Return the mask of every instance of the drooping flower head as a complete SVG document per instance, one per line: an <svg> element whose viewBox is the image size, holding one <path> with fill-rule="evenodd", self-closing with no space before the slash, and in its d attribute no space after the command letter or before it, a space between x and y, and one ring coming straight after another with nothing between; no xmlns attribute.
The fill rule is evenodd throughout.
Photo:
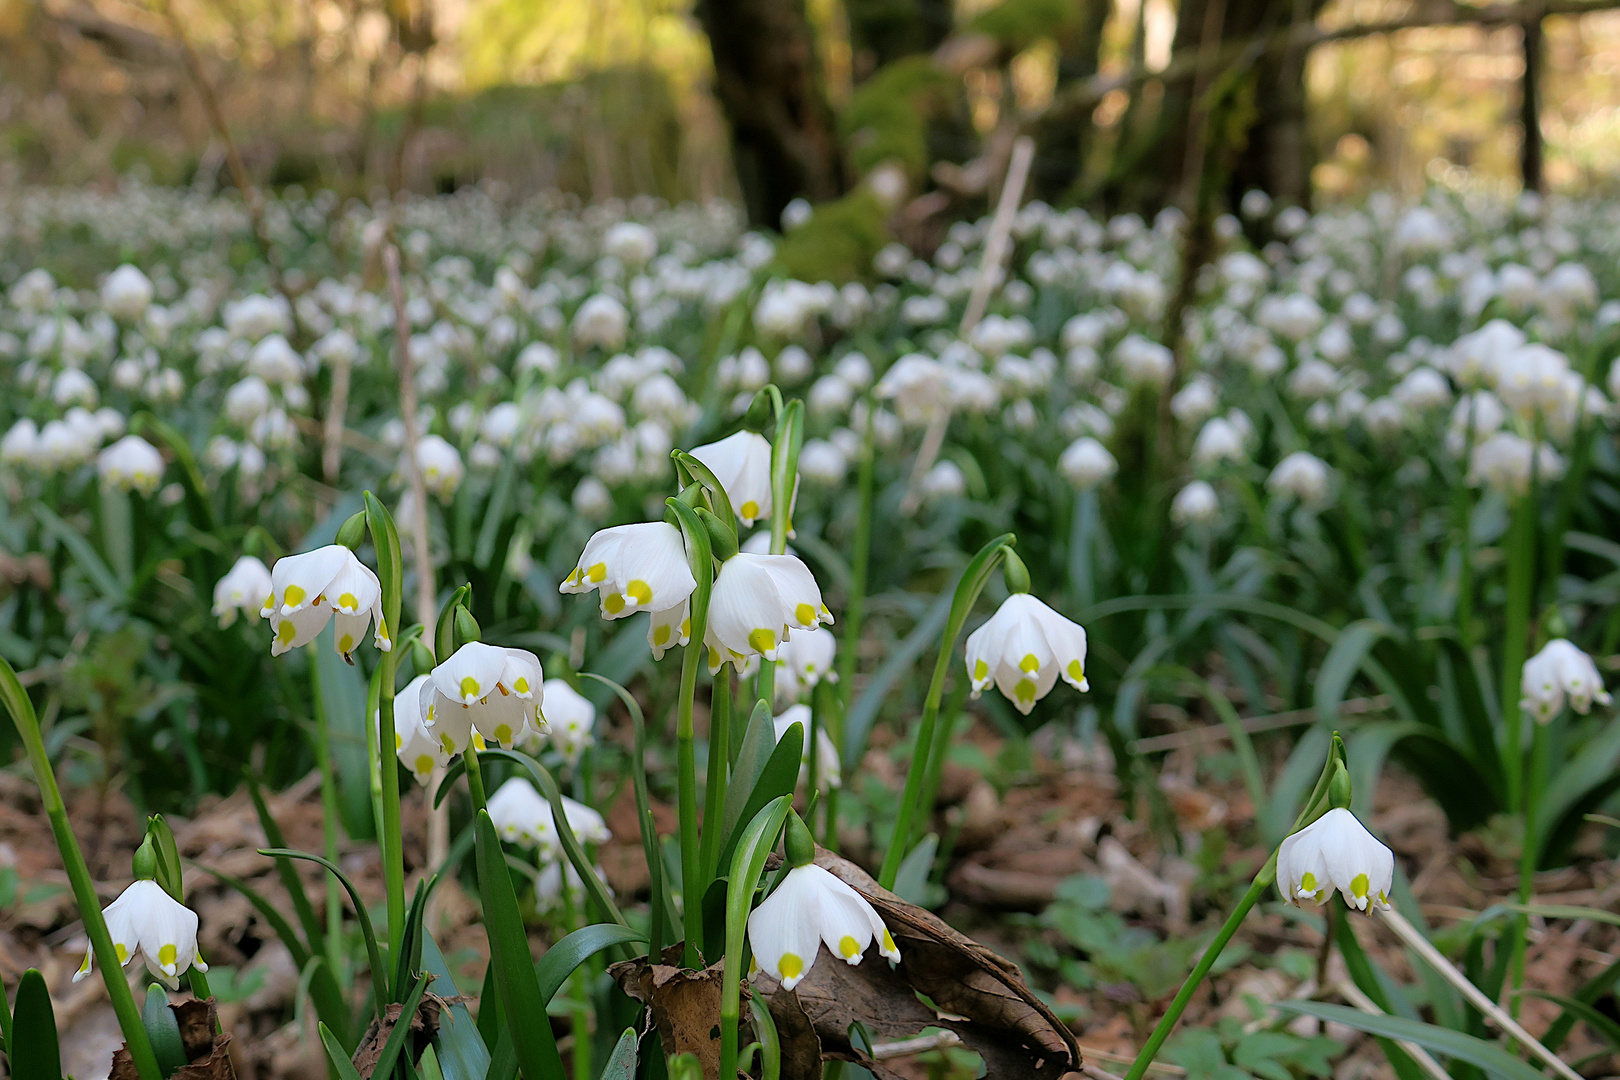
<svg viewBox="0 0 1620 1080"><path fill-rule="evenodd" d="M103 917L121 965L127 965L137 954L141 955L149 972L172 990L179 987L179 976L192 966L205 973L209 969L198 953L197 940L198 916L172 897L155 880L143 879L134 882L103 911ZM77 983L91 972L93 953L88 951L72 980Z"/></svg>
<svg viewBox="0 0 1620 1080"><path fill-rule="evenodd" d="M1277 856L1277 883L1285 899L1295 903L1308 899L1320 905L1336 888L1350 907L1367 912L1372 907L1386 908L1393 879L1393 853L1371 835L1350 810L1335 807L1306 827L1284 839Z"/></svg>
<svg viewBox="0 0 1620 1080"><path fill-rule="evenodd" d="M233 624L239 613L258 614L262 598L272 591L271 573L261 560L254 556L244 555L238 559L229 572L214 587L212 612L219 620L222 630Z"/></svg>
<svg viewBox="0 0 1620 1080"><path fill-rule="evenodd" d="M742 430L720 441L693 448L691 455L710 469L724 489L733 509L746 526L752 526L756 521L769 518L772 513L771 460L773 447L764 437L752 431Z"/></svg>
<svg viewBox="0 0 1620 1080"><path fill-rule="evenodd" d="M780 648L793 630L809 630L834 619L823 603L820 590L809 568L794 555L759 555L740 552L723 562L711 594L705 645L709 647L711 671L728 662L739 665L752 655L775 661Z"/></svg>
<svg viewBox="0 0 1620 1080"><path fill-rule="evenodd" d="M1561 712L1566 701L1575 712L1585 715L1595 701L1606 706L1612 699L1604 688L1602 678L1591 658L1568 640L1560 638L1548 642L1539 652L1524 663L1521 680L1522 694L1521 707L1527 710L1541 723L1548 723Z"/></svg>
<svg viewBox="0 0 1620 1080"><path fill-rule="evenodd" d="M381 587L376 575L346 546L335 544L279 559L271 569L271 589L261 608L261 616L270 619L274 635L271 655L276 656L312 641L330 621L336 620L334 643L338 652L348 658L375 618L375 643L381 651L389 651L393 644L383 616Z"/></svg>
<svg viewBox="0 0 1620 1080"><path fill-rule="evenodd" d="M1090 688L1085 676L1086 631L1028 593L1015 592L1006 599L994 615L969 636L966 645L966 661L974 698L993 683L1026 716L1033 708L1036 701L1051 691L1059 677L1082 692Z"/></svg>
<svg viewBox="0 0 1620 1080"><path fill-rule="evenodd" d="M462 753L474 739L474 730L482 741L511 746L521 739L529 729L539 730L544 681L539 659L526 650L502 648L475 641L466 643L431 671L431 689L421 689L419 708L424 724L434 732L447 754Z"/></svg>
<svg viewBox="0 0 1620 1080"><path fill-rule="evenodd" d="M696 587L680 530L664 521L617 526L598 531L587 542L576 567L558 587L562 593L581 593L600 589L601 615L607 619L620 618L642 610L665 612L681 607Z"/></svg>

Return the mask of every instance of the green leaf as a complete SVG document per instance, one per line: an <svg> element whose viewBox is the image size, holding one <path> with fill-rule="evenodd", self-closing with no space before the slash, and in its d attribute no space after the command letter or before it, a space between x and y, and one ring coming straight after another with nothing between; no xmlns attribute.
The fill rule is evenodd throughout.
<svg viewBox="0 0 1620 1080"><path fill-rule="evenodd" d="M646 942L646 936L637 930L614 923L605 923L584 927L567 935L549 948L535 964L535 974L543 1002L548 1004L578 966L597 953L612 947L633 942Z"/></svg>
<svg viewBox="0 0 1620 1080"><path fill-rule="evenodd" d="M634 1028L628 1028L622 1034L600 1076L600 1080L634 1080L639 1056L639 1041Z"/></svg>
<svg viewBox="0 0 1620 1080"><path fill-rule="evenodd" d="M320 1022L317 1027L329 1060L340 1080L361 1080L360 1075L342 1045L324 1022Z"/></svg>
<svg viewBox="0 0 1620 1080"><path fill-rule="evenodd" d="M446 1080L434 1048L430 1043L423 1051L418 1064L421 1074L422 1080Z"/></svg>
<svg viewBox="0 0 1620 1080"><path fill-rule="evenodd" d="M106 600L119 604L126 598L124 588L87 539L42 503L35 505L35 514L45 531L67 549L76 564Z"/></svg>
<svg viewBox="0 0 1620 1080"><path fill-rule="evenodd" d="M741 821L749 821L767 805L777 798L792 795L796 789L803 758L804 724L796 722L788 727L772 751L757 780L748 791L738 816ZM729 867L742 833L728 829L727 835L723 841L717 867ZM740 786L734 784L727 792L728 807Z"/></svg>
<svg viewBox="0 0 1620 1080"><path fill-rule="evenodd" d="M261 849L259 854L271 857L280 857L310 861L322 866L335 876L343 886L351 899L367 947L373 987L374 1004L379 1017L383 1016L385 1004L390 1001L388 972L383 963L369 912L352 881L336 864L319 855L284 848L280 849Z"/></svg>
<svg viewBox="0 0 1620 1080"><path fill-rule="evenodd" d="M935 833L929 833L904 858L897 873L893 892L908 903L923 906L927 895L929 875L939 846L939 838Z"/></svg>
<svg viewBox="0 0 1620 1080"><path fill-rule="evenodd" d="M425 911L428 900L437 883L437 877L431 876L418 882L403 930L402 945L395 964L395 973L392 987L396 996L404 992L414 975L421 971Z"/></svg>
<svg viewBox="0 0 1620 1080"><path fill-rule="evenodd" d="M310 953L324 955L326 951L324 927L304 889L303 883L289 860L279 856L275 863L277 873L292 902L296 916L304 932ZM278 824L270 812L257 776L249 770L243 776L269 848L285 850L288 846Z"/></svg>
<svg viewBox="0 0 1620 1080"><path fill-rule="evenodd" d="M165 992L159 985L153 984L148 987L141 1012L142 1024L150 1042L162 1076L167 1077L188 1063L176 1016L170 1006Z"/></svg>
<svg viewBox="0 0 1620 1080"><path fill-rule="evenodd" d="M441 609L436 624L433 647L436 660L443 661L454 653L455 615L457 608L470 602L471 585L463 584L457 588Z"/></svg>
<svg viewBox="0 0 1620 1080"><path fill-rule="evenodd" d="M475 1024L465 1003L455 1002L442 1012L437 1046L439 1067L445 1080L484 1080L489 1067L490 1053L479 1027ZM461 994L431 933L423 930L423 966L436 977L429 990L443 998L455 998ZM490 985L488 1001L492 1004L496 1000L494 990Z"/></svg>
<svg viewBox="0 0 1620 1080"><path fill-rule="evenodd" d="M36 969L28 969L19 982L13 1014L12 1031L28 1032L28 1038L8 1039L6 1049L13 1080L61 1080L62 1072L57 1030L52 1005L43 975ZM0 1000L0 1011L4 1011L4 1003Z"/></svg>
<svg viewBox="0 0 1620 1080"><path fill-rule="evenodd" d="M1586 1022L1593 1032L1605 1040L1615 1051L1620 1051L1620 1024L1601 1012L1592 1005L1579 999L1556 995L1536 990L1530 990L1531 995L1559 1004L1566 1012Z"/></svg>
<svg viewBox="0 0 1620 1080"><path fill-rule="evenodd" d="M370 786L371 781L367 729L376 711L367 712L368 684L358 667L345 663L323 633L322 639L311 645L319 688L318 702L328 726L332 763L335 767L342 824L349 837L368 840L375 836ZM402 648L401 642L396 639L395 649ZM272 846L286 846L279 842L272 842Z"/></svg>
<svg viewBox="0 0 1620 1080"><path fill-rule="evenodd" d="M412 1019L432 977L425 973L418 977L412 990L404 1002L400 1015L382 1048L372 1072L373 1080L385 1080L393 1074L395 1064L409 1034ZM422 895L419 888L418 896Z"/></svg>
<svg viewBox="0 0 1620 1080"><path fill-rule="evenodd" d="M366 490L364 497L368 526L372 536L378 564L378 575L382 593L383 612L389 635L397 634L400 628L400 611L402 590L403 558L398 532L390 514L372 492Z"/></svg>
<svg viewBox="0 0 1620 1080"><path fill-rule="evenodd" d="M1312 1016L1324 1021L1337 1022L1372 1035L1409 1042L1499 1075L1505 1080L1546 1080L1541 1072L1508 1053L1496 1044L1461 1032L1389 1015L1375 1016L1348 1007L1309 1001L1284 1001L1276 1003L1279 1008Z"/></svg>
<svg viewBox="0 0 1620 1080"><path fill-rule="evenodd" d="M721 822L721 835L730 835L748 819L741 815L748 796L761 776L777 742L771 710L768 704L762 701L756 703L745 726L741 746L731 772Z"/></svg>
<svg viewBox="0 0 1620 1080"><path fill-rule="evenodd" d="M1315 683L1314 708L1321 722L1330 727L1338 723L1345 694L1355 674L1369 657L1373 647L1380 639L1395 635L1394 628L1378 620L1362 619L1351 623L1340 632L1320 666Z"/></svg>
<svg viewBox="0 0 1620 1080"><path fill-rule="evenodd" d="M526 1077L547 1079L566 1075L546 1014L545 1003L529 954L529 944L499 838L486 809L477 812L475 827L479 890L484 904L484 919L495 975L494 982L517 1060Z"/></svg>

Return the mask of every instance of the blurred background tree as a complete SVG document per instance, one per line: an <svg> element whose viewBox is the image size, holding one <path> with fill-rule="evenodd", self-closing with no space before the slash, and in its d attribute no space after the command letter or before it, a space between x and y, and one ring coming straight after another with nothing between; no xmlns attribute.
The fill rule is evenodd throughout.
<svg viewBox="0 0 1620 1080"><path fill-rule="evenodd" d="M1620 164L1620 27L1606 0L1561 0L1468 4L1435 0L0 0L0 177L13 182L107 182L133 171L160 183L228 184L227 145L206 101L211 92L254 185L324 187L362 196L383 187L437 192L486 181L516 192L556 187L588 200L649 194L670 200L737 198L757 224L776 226L791 200L845 201L840 227L881 240L892 233L925 244L957 213L981 209L998 186L1016 135L1031 134L1038 147L1028 191L1037 198L1113 211L1183 206L1215 170L1225 206L1253 187L1288 205L1440 183L1461 191L1586 190L1610 186ZM848 202L879 171L881 198ZM187 77L184 49L194 50L201 77Z"/></svg>

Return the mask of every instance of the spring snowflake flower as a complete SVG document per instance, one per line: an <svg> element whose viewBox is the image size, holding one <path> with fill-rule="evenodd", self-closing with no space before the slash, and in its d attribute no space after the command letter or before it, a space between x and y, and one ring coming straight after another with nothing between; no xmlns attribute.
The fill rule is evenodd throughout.
<svg viewBox="0 0 1620 1080"><path fill-rule="evenodd" d="M585 300L576 311L572 326L574 339L582 346L596 345L606 350L614 350L623 346L629 326L629 315L623 304L609 294L601 293L592 296Z"/></svg>
<svg viewBox="0 0 1620 1080"><path fill-rule="evenodd" d="M785 990L793 990L816 963L823 942L832 953L853 966L861 962L868 947L877 939L881 956L898 963L901 955L887 927L868 901L847 884L823 868L808 861L789 870L775 890L748 917L748 935L756 966L777 978Z"/></svg>
<svg viewBox="0 0 1620 1080"><path fill-rule="evenodd" d="M1523 695L1521 706L1542 723L1548 723L1561 712L1566 701L1574 711L1583 715L1589 712L1594 702L1608 706L1612 699L1604 688L1602 678L1591 657L1567 640L1559 638L1548 642L1539 652L1524 663L1521 680Z"/></svg>
<svg viewBox="0 0 1620 1080"><path fill-rule="evenodd" d="M639 268L647 264L657 252L658 242L656 234L646 226L635 222L626 221L617 223L607 230L603 239L603 251L630 267Z"/></svg>
<svg viewBox="0 0 1620 1080"><path fill-rule="evenodd" d="M1335 808L1283 841L1277 856L1277 882L1286 900L1296 903L1307 898L1320 905L1336 888L1349 906L1361 911L1388 907L1388 894L1393 884L1393 852L1372 836L1349 809Z"/></svg>
<svg viewBox="0 0 1620 1080"><path fill-rule="evenodd" d="M966 661L974 698L993 683L1024 715L1030 713L1037 701L1051 691L1059 677L1081 692L1090 688L1084 671L1087 644L1085 630L1028 593L1012 593L991 618L969 636L966 645Z"/></svg>
<svg viewBox="0 0 1620 1080"><path fill-rule="evenodd" d="M1173 499L1170 511L1172 521L1179 525L1184 525L1209 522L1217 516L1220 508L1218 496L1212 485L1202 480L1195 480L1183 487Z"/></svg>
<svg viewBox="0 0 1620 1080"><path fill-rule="evenodd" d="M715 580L711 598L705 645L709 647L711 671L730 660L736 667L752 655L775 661L780 647L794 630L809 630L834 619L822 601L820 589L808 567L796 556L739 553L724 561Z"/></svg>
<svg viewBox="0 0 1620 1080"><path fill-rule="evenodd" d="M771 466L772 446L764 437L754 432L743 430L717 442L694 448L690 454L711 470L724 489L734 510L745 525L751 526L758 520L769 518L772 512Z"/></svg>
<svg viewBox="0 0 1620 1080"><path fill-rule="evenodd" d="M837 639L831 631L818 627L793 633L779 648L775 687L777 701L791 703L823 681L837 682L838 674L834 666Z"/></svg>
<svg viewBox="0 0 1620 1080"><path fill-rule="evenodd" d="M310 642L335 618L334 645L347 660L375 619L375 645L384 652L392 648L391 635L383 617L381 587L377 577L344 545L329 545L305 553L282 557L271 568L271 589L260 610L260 616L270 619L274 637L271 655L276 656Z"/></svg>
<svg viewBox="0 0 1620 1080"><path fill-rule="evenodd" d="M198 953L197 938L198 916L174 899L155 880L143 879L134 882L102 912L121 965L126 965L139 953L151 975L173 990L179 988L179 976L192 967L205 973L209 968ZM77 983L91 972L93 952L88 952L72 980Z"/></svg>
<svg viewBox="0 0 1620 1080"><path fill-rule="evenodd" d="M569 761L577 762L586 747L595 743L593 730L596 717L596 708L587 698L580 694L564 679L545 680L543 718L550 741Z"/></svg>
<svg viewBox="0 0 1620 1080"><path fill-rule="evenodd" d="M219 620L221 630L234 624L239 612L246 614L258 614L262 598L273 590L271 573L261 560L253 556L241 556L225 576L214 587L212 612Z"/></svg>
<svg viewBox="0 0 1620 1080"><path fill-rule="evenodd" d="M838 751L824 725L817 728L815 748L818 778L818 786L823 789L841 787L841 763ZM812 715L810 706L803 704L793 704L772 719L775 737L778 743L795 723L803 727L804 738L808 744ZM808 767L812 750L809 745L805 745L799 778L801 783L808 779Z"/></svg>
<svg viewBox="0 0 1620 1080"><path fill-rule="evenodd" d="M1076 488L1082 490L1093 488L1111 478L1117 470L1118 464L1113 455L1095 438L1085 436L1076 440L1068 446L1059 458L1058 471Z"/></svg>
<svg viewBox="0 0 1620 1080"><path fill-rule="evenodd" d="M691 572L681 531L676 527L662 521L618 526L598 531L587 542L575 569L558 586L562 593L581 593L599 589L602 618L615 619L643 610L664 613L681 609L697 584Z"/></svg>
<svg viewBox="0 0 1620 1080"><path fill-rule="evenodd" d="M145 495L151 495L160 485L165 466L161 452L137 435L127 435L99 452L97 465L102 484L109 488L138 491Z"/></svg>
<svg viewBox="0 0 1620 1080"><path fill-rule="evenodd" d="M100 296L103 308L116 318L127 321L135 321L145 314L152 300L154 291L152 283L145 273L133 265L125 263L109 274L102 284Z"/></svg>
<svg viewBox="0 0 1620 1080"><path fill-rule="evenodd" d="M423 693L432 694L431 675L418 675L396 694L395 721L395 745L397 758L414 776L419 784L426 785L430 782L434 769L446 765L452 753L426 724L422 703Z"/></svg>
<svg viewBox="0 0 1620 1080"><path fill-rule="evenodd" d="M440 436L428 434L417 443L416 460L426 488L442 501L448 501L453 497L465 474L464 466L460 455L456 448Z"/></svg>
<svg viewBox="0 0 1620 1080"><path fill-rule="evenodd" d="M1267 478L1266 485L1268 489L1277 494L1296 498L1306 504L1319 504L1326 496L1331 473L1327 464L1317 457L1305 451L1296 451L1282 459Z"/></svg>
<svg viewBox="0 0 1620 1080"><path fill-rule="evenodd" d="M563 854L550 803L524 777L513 777L505 782L488 800L487 807L497 832L504 840L538 848L543 858L554 859ZM611 833L601 815L593 809L566 796L561 798L568 825L580 842L586 844L603 843L611 839Z"/></svg>
<svg viewBox="0 0 1620 1080"><path fill-rule="evenodd" d="M422 691L418 708L424 723L436 733L448 753L461 753L471 741L473 729L485 741L510 746L524 737L530 728L539 729L544 690L544 678L539 659L525 650L498 647L479 642L468 642L431 671L433 692Z"/></svg>

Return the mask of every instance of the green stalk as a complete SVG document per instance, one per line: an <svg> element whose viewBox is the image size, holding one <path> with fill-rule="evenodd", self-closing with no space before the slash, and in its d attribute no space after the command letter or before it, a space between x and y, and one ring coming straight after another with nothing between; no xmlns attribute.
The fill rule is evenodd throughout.
<svg viewBox="0 0 1620 1080"><path fill-rule="evenodd" d="M852 697L868 582L875 481L875 461L874 410L868 400L867 416L862 435L857 482L857 514L850 567L851 575L850 587L844 615L844 628L838 660L839 682L838 704L829 717L830 735L841 756L843 752L844 721ZM823 845L832 850L837 850L839 788L831 788L827 794Z"/></svg>
<svg viewBox="0 0 1620 1080"><path fill-rule="evenodd" d="M730 763L731 689L730 673L723 667L714 675L712 685L705 800L701 842L702 862L706 874L712 877L716 873L722 829L721 824Z"/></svg>
<svg viewBox="0 0 1620 1080"><path fill-rule="evenodd" d="M1460 557L1456 611L1456 620L1462 644L1466 650L1474 645L1472 632L1473 610L1472 534L1471 523L1474 501L1472 488L1465 480L1473 448L1476 399L1471 395L1462 458L1464 481L1456 484L1453 504L1454 520Z"/></svg>
<svg viewBox="0 0 1620 1080"><path fill-rule="evenodd" d="M378 719L378 741L382 778L382 834L380 842L386 889L390 955L397 956L403 942L406 911L398 765L394 757L395 737L394 706L397 667L403 646L382 653L379 666L381 671ZM403 561L397 530L389 513L369 490L364 495L367 528L372 538L378 563L378 575L382 590L382 616L390 635L400 638Z"/></svg>
<svg viewBox="0 0 1620 1080"><path fill-rule="evenodd" d="M708 884L704 877L698 818L694 722L694 705L698 666L704 639L713 573L713 564L708 531L692 508L672 497L666 503L675 513L684 535L696 584L690 599L689 641L682 659L681 679L677 706L678 802L683 880L683 916L686 928L683 962L687 967L700 967L702 920L702 901Z"/></svg>
<svg viewBox="0 0 1620 1080"><path fill-rule="evenodd" d="M481 810L488 809L479 754L470 744L462 754L466 765L466 776L474 814Z"/></svg>
<svg viewBox="0 0 1620 1080"><path fill-rule="evenodd" d="M589 1003L589 969L587 964L580 964L570 973L569 980L573 985L572 990L574 1001L570 1009L570 1018L574 1040L571 1061L575 1080L593 1080L589 1031L590 1008ZM583 928L584 922L567 886L565 873L561 896L566 924L570 932Z"/></svg>
<svg viewBox="0 0 1620 1080"><path fill-rule="evenodd" d="M1275 878L1275 854L1257 875L1238 904L1230 914L1142 1048L1124 1080L1142 1080L1157 1053L1173 1029L1193 995L1246 916Z"/></svg>
<svg viewBox="0 0 1620 1080"><path fill-rule="evenodd" d="M311 661L310 667L313 693L313 706L316 728L315 751L321 775L321 798L323 813L323 854L334 864L339 858L337 829L340 818L335 772L332 764L330 730L320 686L319 663ZM342 900L339 882L329 873L325 885L328 963L336 976L341 971L342 947Z"/></svg>
<svg viewBox="0 0 1620 1080"><path fill-rule="evenodd" d="M1007 533L992 540L971 559L959 580L925 702L893 834L879 877L879 883L886 889L892 889L913 828L913 818L919 802L932 751L942 695L956 641L983 587L1004 553L1016 542L1013 534Z"/></svg>
<svg viewBox="0 0 1620 1080"><path fill-rule="evenodd" d="M110 1000L140 1080L162 1080L159 1067L136 1004L105 923L93 880L69 823L66 809L47 754L32 703L10 664L0 656L0 697L5 701L24 744L67 875Z"/></svg>
<svg viewBox="0 0 1620 1080"><path fill-rule="evenodd" d="M921 805L930 808L934 806L958 718L964 706L972 685L969 680L963 678L953 691L950 699L942 710L943 722L937 726L933 743L929 749L928 765L922 790ZM928 821L926 817L916 825L916 832L925 834ZM921 837L914 836L906 838L908 847Z"/></svg>
<svg viewBox="0 0 1620 1080"><path fill-rule="evenodd" d="M1518 499L1514 507L1509 543L1507 588L1500 705L1504 721L1504 740L1503 753L1509 812L1520 812L1524 806L1523 745L1523 711L1520 705L1522 670L1527 647L1534 572L1535 528L1535 501L1533 492Z"/></svg>
<svg viewBox="0 0 1620 1080"><path fill-rule="evenodd" d="M1545 724L1533 723L1532 728L1532 746L1526 787L1517 899L1521 909L1530 902L1540 851L1539 838L1536 834L1547 775L1548 740ZM1522 986L1525 972L1528 922L1528 914L1521 910L1514 919L1510 929L1512 950L1510 971L1515 992ZM1509 1007L1512 1015L1518 1015L1522 995L1516 993L1510 998Z"/></svg>
<svg viewBox="0 0 1620 1080"><path fill-rule="evenodd" d="M783 795L763 807L743 830L733 856L727 890L724 958L722 970L720 1077L737 1077L738 1032L740 1009L740 983L743 972L744 937L756 887L767 856L773 848L791 807L792 795Z"/></svg>

